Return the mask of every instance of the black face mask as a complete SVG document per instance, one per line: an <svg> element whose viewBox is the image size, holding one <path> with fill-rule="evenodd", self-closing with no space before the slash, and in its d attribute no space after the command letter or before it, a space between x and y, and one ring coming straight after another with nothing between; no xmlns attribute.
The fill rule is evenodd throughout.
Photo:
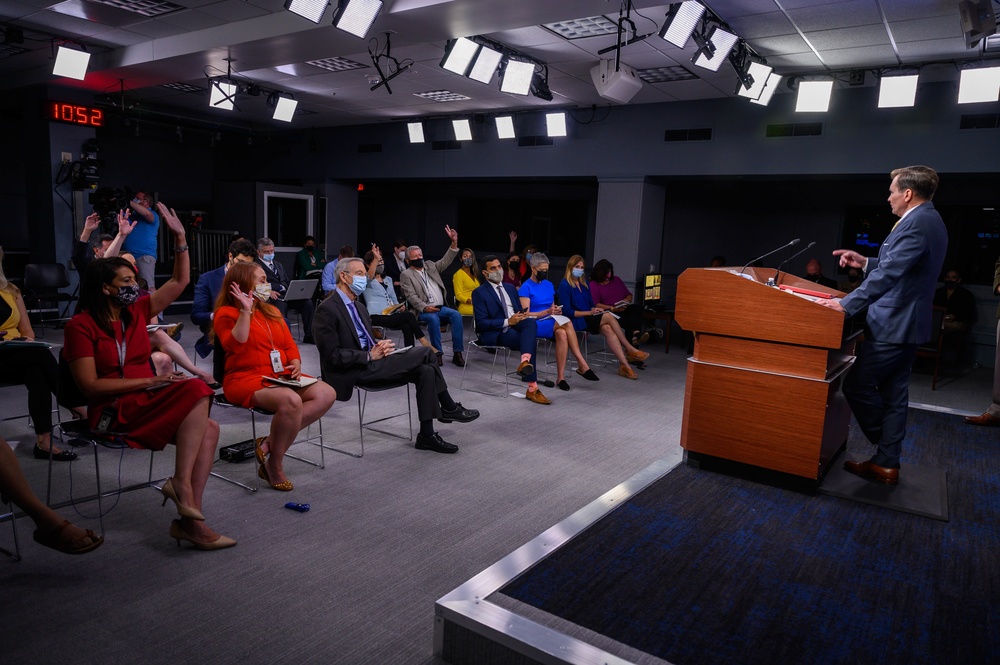
<svg viewBox="0 0 1000 665"><path fill-rule="evenodd" d="M511 270L518 270L520 262L521 261L510 261L509 264L508 264Z"/></svg>
<svg viewBox="0 0 1000 665"><path fill-rule="evenodd" d="M813 282L818 282L821 276L822 275L816 274L808 274L805 276L805 280L806 279Z"/></svg>
<svg viewBox="0 0 1000 665"><path fill-rule="evenodd" d="M412 259L408 261L409 265L414 268L418 269L423 268L424 264L424 260L421 258L417 259Z"/></svg>
<svg viewBox="0 0 1000 665"><path fill-rule="evenodd" d="M314 249L314 246L306 246L305 248L309 253L313 253Z"/></svg>
<svg viewBox="0 0 1000 665"><path fill-rule="evenodd" d="M544 281L548 278L548 271L546 270L541 270L536 272L536 277L539 282Z"/></svg>
<svg viewBox="0 0 1000 665"><path fill-rule="evenodd" d="M946 280L945 279L944 284L948 289L955 289L958 285L958 281Z"/></svg>

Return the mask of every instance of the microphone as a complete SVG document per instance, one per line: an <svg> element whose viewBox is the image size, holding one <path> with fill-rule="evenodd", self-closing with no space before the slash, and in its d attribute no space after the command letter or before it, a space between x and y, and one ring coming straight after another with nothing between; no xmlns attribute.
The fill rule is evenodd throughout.
<svg viewBox="0 0 1000 665"><path fill-rule="evenodd" d="M743 274L747 267L748 267L752 264L784 249L795 245L799 243L800 239L797 238L784 245L750 261L742 268L739 274Z"/></svg>
<svg viewBox="0 0 1000 665"><path fill-rule="evenodd" d="M814 241L807 246L784 260L778 267L773 277L768 282L768 286L776 286L778 277L781 269L783 267L791 260L812 248L817 243Z"/></svg>

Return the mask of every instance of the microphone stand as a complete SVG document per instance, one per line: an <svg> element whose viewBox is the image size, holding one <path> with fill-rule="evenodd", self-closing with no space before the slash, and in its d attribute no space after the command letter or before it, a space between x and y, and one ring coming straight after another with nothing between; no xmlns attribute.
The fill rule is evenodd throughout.
<svg viewBox="0 0 1000 665"><path fill-rule="evenodd" d="M739 274L743 274L748 266L749 267L753 263L754 263L780 251L784 249L795 245L801 241L797 238L784 245L750 261L745 265L744 265Z"/></svg>
<svg viewBox="0 0 1000 665"><path fill-rule="evenodd" d="M793 259L812 248L817 243L814 241L807 246L786 259L778 266L773 277L769 278L767 284L769 286L777 286L777 281L781 268L785 266L789 261Z"/></svg>

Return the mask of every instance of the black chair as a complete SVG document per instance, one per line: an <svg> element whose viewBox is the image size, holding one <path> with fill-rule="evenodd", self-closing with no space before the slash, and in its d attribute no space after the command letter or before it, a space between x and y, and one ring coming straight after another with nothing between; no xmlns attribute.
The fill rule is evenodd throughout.
<svg viewBox="0 0 1000 665"><path fill-rule="evenodd" d="M932 323L932 336L930 340L925 343L918 346L916 353L916 357L921 358L932 358L934 361L934 366L932 378L932 392L936 389L942 354L944 317L946 313L945 307L933 306Z"/></svg>
<svg viewBox="0 0 1000 665"><path fill-rule="evenodd" d="M76 300L76 294L66 293L60 290L69 287L70 283L66 266L60 262L49 264L27 264L25 268L24 285L24 294L26 306L29 315L37 313L40 326L44 323L44 313L56 312L57 316L55 321L65 320L70 303ZM65 303L60 313L60 308L61 303Z"/></svg>

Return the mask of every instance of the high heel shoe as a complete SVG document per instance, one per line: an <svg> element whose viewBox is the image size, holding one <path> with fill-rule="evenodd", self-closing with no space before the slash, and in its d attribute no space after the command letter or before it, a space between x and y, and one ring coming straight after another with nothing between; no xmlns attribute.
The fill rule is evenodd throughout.
<svg viewBox="0 0 1000 665"><path fill-rule="evenodd" d="M180 541L183 540L191 543L195 549L206 551L216 550L231 547L236 545L237 541L221 535L216 540L209 542L196 541L193 537L183 530L178 520L172 520L170 528L170 537L174 538L177 542L177 546L180 547Z"/></svg>
<svg viewBox="0 0 1000 665"><path fill-rule="evenodd" d="M185 505L180 502L176 493L172 485L172 478L168 478L163 485L161 491L164 496L162 506L166 504L167 499L172 500L175 504L179 515L195 520L202 521L206 520L201 512L194 508Z"/></svg>
<svg viewBox="0 0 1000 665"><path fill-rule="evenodd" d="M277 483L270 481L269 475L264 465L263 464L258 467L258 477L268 483L271 488L280 491L290 491L294 489L293 484L288 480Z"/></svg>
<svg viewBox="0 0 1000 665"><path fill-rule="evenodd" d="M263 441L268 437L259 437L255 439L255 454L258 464L262 466L265 464L266 458L261 446L262 446Z"/></svg>

